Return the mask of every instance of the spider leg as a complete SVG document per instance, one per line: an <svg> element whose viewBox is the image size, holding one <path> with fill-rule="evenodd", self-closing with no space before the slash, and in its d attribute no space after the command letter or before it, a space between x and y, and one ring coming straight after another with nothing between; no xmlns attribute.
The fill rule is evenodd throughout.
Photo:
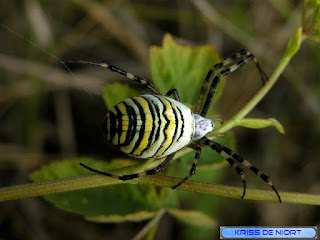
<svg viewBox="0 0 320 240"><path fill-rule="evenodd" d="M180 97L178 93L177 89L172 89L168 91L165 96L170 96L172 93L175 99L176 100L180 102L181 102L180 99Z"/></svg>
<svg viewBox="0 0 320 240"><path fill-rule="evenodd" d="M142 177L148 175L153 175L159 172L164 170L166 168L173 158L175 154L176 153L173 153L168 156L167 156L165 160L155 168L141 172L132 174L119 176L114 174L102 171L89 167L82 163L80 163L81 166L95 173L106 176L114 178L120 180L125 181L130 180L136 178Z"/></svg>
<svg viewBox="0 0 320 240"><path fill-rule="evenodd" d="M220 81L221 77L225 76L235 71L245 64L246 63L255 58L254 55L250 54L251 55L247 55L238 62L235 64L234 64L222 71L216 76L214 78L212 82L202 110L200 115L204 117L207 113L210 106L215 95L218 85Z"/></svg>
<svg viewBox="0 0 320 240"><path fill-rule="evenodd" d="M195 108L195 112L197 115L200 111L201 107L203 104L203 100L204 98L215 71L220 69L237 61L238 60L240 60L240 62L246 58L248 58L254 62L260 74L263 85L265 84L268 79L267 75L264 72L261 68L258 61L255 56L248 51L244 49L223 61L214 65L209 71L203 83Z"/></svg>
<svg viewBox="0 0 320 240"><path fill-rule="evenodd" d="M240 176L242 180L243 186L243 193L241 199L243 199L245 195L246 191L246 182L244 172L242 168L240 167L239 166L232 158L228 157L227 159L226 157L226 161L230 164L230 166L236 170L236 171Z"/></svg>
<svg viewBox="0 0 320 240"><path fill-rule="evenodd" d="M197 102L195 108L195 112L197 115L200 111L201 106L203 102L203 99L206 93L215 71L220 69L227 65L231 64L233 62L241 57L246 55L247 52L244 48L243 50L228 58L219 63L215 64L209 71L204 81L198 97Z"/></svg>
<svg viewBox="0 0 320 240"><path fill-rule="evenodd" d="M247 168L253 172L258 176L271 187L276 194L278 198L280 203L281 203L281 198L276 188L273 184L269 177L266 175L260 170L251 164L251 163L244 159L239 155L231 150L230 148L219 143L204 137L201 141L201 143L210 147L217 152L224 158L228 160L229 158L234 160L240 163Z"/></svg>
<svg viewBox="0 0 320 240"><path fill-rule="evenodd" d="M141 77L135 75L119 68L113 65L112 65L105 63L93 62L87 61L83 61L79 60L81 61L67 61L64 63L77 63L88 64L98 66L105 68L107 68L112 71L120 74L125 76L126 77L143 85L144 85L156 94L161 95L160 91L151 83L149 82L145 79Z"/></svg>
<svg viewBox="0 0 320 240"><path fill-rule="evenodd" d="M201 147L198 145L194 144L191 144L187 146L197 151L195 155L194 161L190 170L189 174L179 182L179 183L172 187L172 189L174 189L178 187L184 183L186 181L194 174L195 174L198 161L200 157L201 153Z"/></svg>

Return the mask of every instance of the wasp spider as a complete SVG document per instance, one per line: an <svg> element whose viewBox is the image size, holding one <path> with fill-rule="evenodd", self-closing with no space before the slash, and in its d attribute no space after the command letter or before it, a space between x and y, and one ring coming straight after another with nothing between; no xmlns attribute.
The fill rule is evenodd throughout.
<svg viewBox="0 0 320 240"><path fill-rule="evenodd" d="M261 69L255 56L246 50L241 50L240 52L221 62L214 65L209 71L202 86L195 108L193 113L189 107L180 102L180 98L176 89L171 89L166 95L162 95L158 89L152 84L143 78L136 76L115 66L104 63L81 61L76 62L95 65L106 68L125 76L130 79L144 85L152 91L152 94L143 95L126 99L117 104L108 112L102 125L102 130L105 135L106 139L116 146L123 152L133 157L145 159L166 157L164 161L156 168L133 174L120 176L105 172L93 169L81 163L82 166L93 172L115 178L124 181L148 175L152 175L164 170L173 158L176 152L185 147L193 148L196 152L195 157L189 174L173 187L173 189L178 187L191 177L195 173L198 161L200 157L202 146L208 146L221 155L236 171L241 177L243 184L243 190L242 199L245 195L246 191L246 184L244 172L238 164L240 164L252 171L264 181L269 184L281 202L280 195L268 176L232 150L228 147L207 138L206 134L213 131L215 124L209 119L204 118L214 97L216 90L221 78L238 69L249 61L253 61L257 67L261 76L263 83L267 82L267 77ZM223 69L220 73L214 76L215 71ZM168 95L173 95L175 99L169 98Z"/></svg>

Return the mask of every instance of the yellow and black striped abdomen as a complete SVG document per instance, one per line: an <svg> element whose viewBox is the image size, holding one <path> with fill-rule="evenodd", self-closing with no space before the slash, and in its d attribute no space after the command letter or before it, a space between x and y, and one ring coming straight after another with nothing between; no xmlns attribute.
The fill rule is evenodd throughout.
<svg viewBox="0 0 320 240"><path fill-rule="evenodd" d="M170 154L184 147L189 144L194 134L194 118L190 109L182 103L167 97L160 95L142 95L140 96L126 99L114 106L107 114L102 126L102 129L108 141L117 146L125 153L131 156L139 158L159 158Z"/></svg>

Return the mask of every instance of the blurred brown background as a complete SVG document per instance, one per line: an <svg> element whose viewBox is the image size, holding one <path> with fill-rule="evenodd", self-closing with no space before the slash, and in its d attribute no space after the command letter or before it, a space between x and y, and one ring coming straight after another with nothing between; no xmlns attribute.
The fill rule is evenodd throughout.
<svg viewBox="0 0 320 240"><path fill-rule="evenodd" d="M180 41L190 44L213 44L223 59L245 47L257 56L263 69L270 75L277 65L289 40L300 24L302 1L277 0L261 1L155 0L151 1L143 0L134 1L124 0L102 1L75 0L65 1L44 1L28 0L23 1L0 1L0 22L14 30L33 44L2 27L0 34L0 186L9 186L29 182L28 174L43 165L55 160L73 156L114 157L120 154L115 148L107 148L99 127L106 111L101 95L101 87L109 81L126 81L123 77L102 69L76 66L70 67L78 80L50 53L64 60L78 60L107 61L149 79L149 46L160 45L164 34L168 32ZM257 130L238 128L232 130L236 138L238 152L268 173L279 190L319 194L320 190L319 178L320 84L320 45L306 40L278 82L249 116L266 118L273 117L283 124L286 134L282 135L272 128ZM131 239L146 223L96 224L87 222L80 216L64 212L55 208L41 198L36 198L0 203L0 239ZM320 225L320 207L229 199L219 197L219 211L213 214L218 225ZM218 103L221 116L225 119L232 117L261 87L256 69L251 65L229 76L223 94ZM156 233L156 239L186 239L185 227L166 215ZM232 171L225 171L224 184L239 185L238 176ZM248 173L248 187L267 188L264 184ZM210 240L218 233L213 231ZM35 44L49 53L39 49Z"/></svg>

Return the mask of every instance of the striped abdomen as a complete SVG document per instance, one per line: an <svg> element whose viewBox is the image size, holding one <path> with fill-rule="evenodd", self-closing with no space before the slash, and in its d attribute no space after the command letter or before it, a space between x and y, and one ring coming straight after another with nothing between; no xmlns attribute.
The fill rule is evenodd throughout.
<svg viewBox="0 0 320 240"><path fill-rule="evenodd" d="M102 129L107 139L114 145L120 147L121 151L131 156L139 158L159 158L170 154L184 147L189 144L194 134L195 127L193 114L189 108L183 104L170 98L160 95L142 95L140 96L126 99L114 106L107 114L102 126Z"/></svg>

